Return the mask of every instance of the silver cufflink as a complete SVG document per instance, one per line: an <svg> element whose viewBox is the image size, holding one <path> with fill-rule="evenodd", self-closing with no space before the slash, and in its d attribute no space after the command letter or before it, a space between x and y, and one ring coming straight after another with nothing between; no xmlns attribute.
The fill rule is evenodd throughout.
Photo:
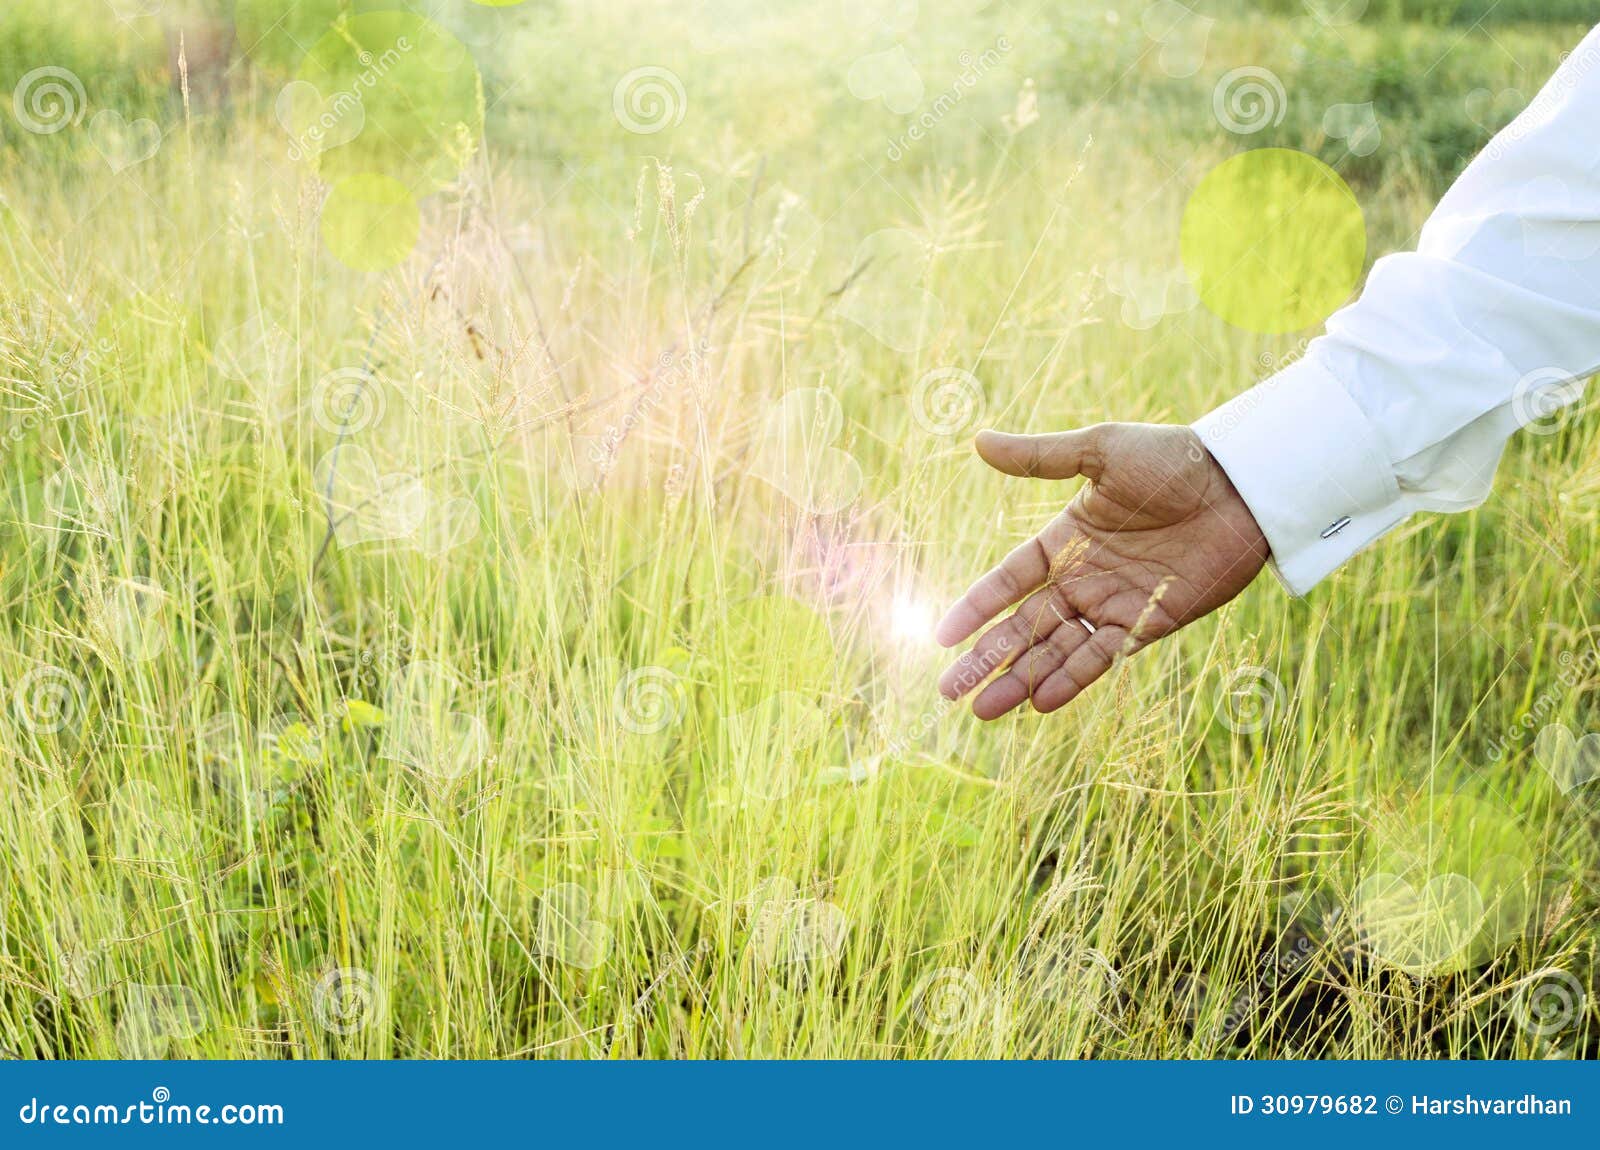
<svg viewBox="0 0 1600 1150"><path fill-rule="evenodd" d="M1347 516L1339 519L1327 527L1320 533L1320 537L1325 540L1331 538L1336 535L1351 523L1351 518Z"/></svg>

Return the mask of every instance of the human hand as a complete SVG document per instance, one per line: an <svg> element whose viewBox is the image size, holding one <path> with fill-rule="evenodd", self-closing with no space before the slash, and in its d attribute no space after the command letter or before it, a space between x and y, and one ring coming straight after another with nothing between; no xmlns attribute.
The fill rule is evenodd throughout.
<svg viewBox="0 0 1600 1150"><path fill-rule="evenodd" d="M1029 700L1041 714L1063 707L1109 668L1118 654L1130 654L1200 618L1232 599L1256 577L1269 555L1268 544L1247 506L1194 431L1184 426L1112 423L1043 436L980 432L976 450L993 467L1010 475L1059 480L1081 475L1089 479L1062 513L975 583L939 623L935 637L947 648L963 641L1020 599L1021 607L988 630L939 680L940 691L951 700L969 693L993 671L1005 668L974 700L973 711L981 719L995 719Z"/></svg>

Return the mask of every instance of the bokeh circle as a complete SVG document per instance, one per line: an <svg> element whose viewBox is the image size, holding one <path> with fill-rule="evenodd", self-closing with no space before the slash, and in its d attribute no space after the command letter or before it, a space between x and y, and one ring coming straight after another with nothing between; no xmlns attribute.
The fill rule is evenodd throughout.
<svg viewBox="0 0 1600 1150"><path fill-rule="evenodd" d="M1189 197L1181 223L1180 244L1183 265L1204 306L1231 325L1264 335L1296 331L1323 321L1353 294L1367 255L1365 221L1359 204L1346 182L1330 167L1307 153L1285 148L1261 148L1235 155L1209 171Z"/></svg>

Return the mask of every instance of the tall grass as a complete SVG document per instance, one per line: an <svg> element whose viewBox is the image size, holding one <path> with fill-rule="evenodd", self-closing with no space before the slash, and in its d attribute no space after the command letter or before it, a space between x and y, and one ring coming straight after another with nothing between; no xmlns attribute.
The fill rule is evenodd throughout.
<svg viewBox="0 0 1600 1150"><path fill-rule="evenodd" d="M1119 667L1067 713L984 725L939 703L924 619L1069 496L986 473L965 444L978 422L1043 431L1105 419L1188 420L1293 355L1298 338L1262 342L1163 292L1185 195L1212 164L1257 141L1331 151L1363 200L1373 254L1406 244L1459 155L1427 123L1487 139L1461 88L1531 91L1570 42L1563 28L1502 27L1495 37L1224 17L1196 76L1170 76L1140 26L1140 11L929 13L902 36L933 99L1002 34L1012 47L901 160L885 154L906 123L845 79L885 34L841 16L713 4L691 13L635 4L593 13L540 5L470 15L500 29L471 43L485 75L488 134L456 184L426 199L417 251L389 274L351 272L320 241L316 172L286 163L271 106L287 75L266 63L238 70L229 111L184 113L142 24L100 25L33 5L0 40L0 77L56 63L84 77L91 105L158 120L157 154L114 172L86 127L36 137L7 122L0 206L0 377L4 378L0 660L0 1045L16 1057L1576 1056L1594 1053L1594 797L1540 769L1537 726L1591 722L1600 445L1590 418L1512 444L1490 507L1412 523L1299 603L1265 580L1216 617ZM1468 876L1487 903L1467 939L1376 931L1359 892L1378 874ZM1209 109L1216 75L1245 62L1272 67L1292 95L1284 122L1249 141L1220 130ZM613 116L614 85L644 65L671 69L686 92L681 124L632 135ZM1403 90L1376 156L1353 158L1321 136L1321 108ZM1398 42L1438 67L1384 70ZM1529 1003L1578 987L1555 1017Z"/></svg>

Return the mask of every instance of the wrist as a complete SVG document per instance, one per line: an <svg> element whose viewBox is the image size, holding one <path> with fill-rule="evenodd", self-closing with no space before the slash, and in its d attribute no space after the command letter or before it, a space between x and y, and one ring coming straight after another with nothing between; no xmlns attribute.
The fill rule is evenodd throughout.
<svg viewBox="0 0 1600 1150"><path fill-rule="evenodd" d="M1269 546L1273 570L1292 594L1302 595L1357 552L1401 521L1409 512L1377 432L1340 382L1315 359L1307 356L1196 421L1191 427L1239 496Z"/></svg>

